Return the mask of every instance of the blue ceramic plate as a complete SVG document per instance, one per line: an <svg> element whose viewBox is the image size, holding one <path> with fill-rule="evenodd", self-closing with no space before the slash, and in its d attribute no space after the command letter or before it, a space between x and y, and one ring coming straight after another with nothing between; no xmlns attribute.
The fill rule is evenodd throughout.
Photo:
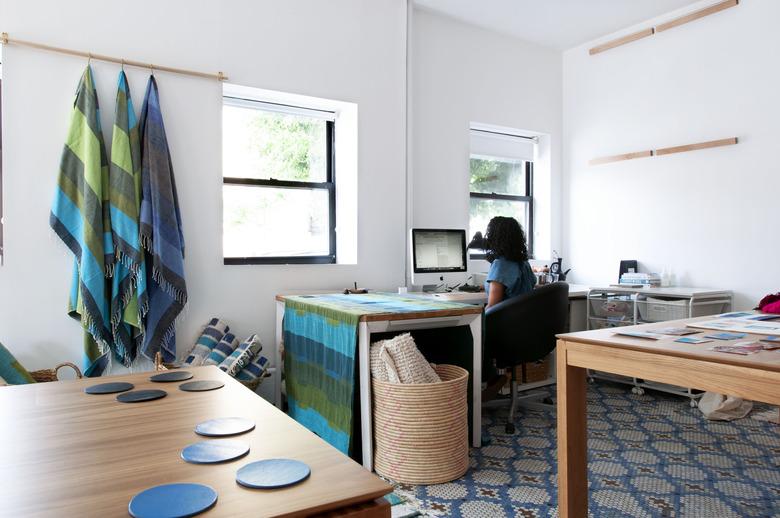
<svg viewBox="0 0 780 518"><path fill-rule="evenodd" d="M134 403L154 400L163 398L168 394L162 390L136 390L119 394L116 398L117 401L125 403Z"/></svg>
<svg viewBox="0 0 780 518"><path fill-rule="evenodd" d="M243 442L239 441L223 439L215 439L189 445L182 450L181 455L182 459L188 462L198 464L207 464L224 462L236 459L245 456L249 451L249 445Z"/></svg>
<svg viewBox="0 0 780 518"><path fill-rule="evenodd" d="M224 383L220 381L214 380L199 380L197 381L193 381L181 384L177 387L183 391L197 392L200 391L208 391L218 389L223 387Z"/></svg>
<svg viewBox="0 0 780 518"><path fill-rule="evenodd" d="M184 381L192 378L193 376L192 372L185 371L171 370L173 371L168 371L157 374L150 377L150 381L155 382L173 382Z"/></svg>
<svg viewBox="0 0 780 518"><path fill-rule="evenodd" d="M133 497L128 508L130 515L136 518L184 518L194 516L203 512L214 506L217 500L217 494L214 489L206 485L187 483L177 483L157 486L144 490Z"/></svg>
<svg viewBox="0 0 780 518"><path fill-rule="evenodd" d="M222 418L214 419L197 424L195 428L195 432L200 435L214 437L236 435L250 431L254 429L255 423L251 420L239 417Z"/></svg>
<svg viewBox="0 0 780 518"><path fill-rule="evenodd" d="M308 478L311 472L309 466L302 462L290 459L268 459L251 463L244 466L237 471L236 479L238 483L246 487L261 489L271 489L287 487L301 482Z"/></svg>
<svg viewBox="0 0 780 518"><path fill-rule="evenodd" d="M128 391L134 388L133 384L126 382L110 382L90 386L85 388L84 391L87 394L110 394Z"/></svg>

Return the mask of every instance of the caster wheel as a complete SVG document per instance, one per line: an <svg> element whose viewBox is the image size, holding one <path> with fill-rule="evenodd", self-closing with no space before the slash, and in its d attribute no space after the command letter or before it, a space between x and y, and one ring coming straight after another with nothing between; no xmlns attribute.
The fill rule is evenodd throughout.
<svg viewBox="0 0 780 518"><path fill-rule="evenodd" d="M645 390L642 388L637 388L637 395L643 395L645 394Z"/></svg>
<svg viewBox="0 0 780 518"><path fill-rule="evenodd" d="M638 391L637 387L632 387L631 389L631 393L634 394L638 394Z"/></svg>
<svg viewBox="0 0 780 518"><path fill-rule="evenodd" d="M548 397L542 400L542 403L548 405L553 405L554 403L552 399Z"/></svg>
<svg viewBox="0 0 780 518"><path fill-rule="evenodd" d="M505 427L505 432L510 435L513 435L515 432L515 425L512 423L507 423Z"/></svg>
<svg viewBox="0 0 780 518"><path fill-rule="evenodd" d="M594 384L595 382L596 381L592 378L588 378L587 380L589 384Z"/></svg>
<svg viewBox="0 0 780 518"><path fill-rule="evenodd" d="M697 401L692 399L690 401L690 405L692 408L696 408L698 405Z"/></svg>

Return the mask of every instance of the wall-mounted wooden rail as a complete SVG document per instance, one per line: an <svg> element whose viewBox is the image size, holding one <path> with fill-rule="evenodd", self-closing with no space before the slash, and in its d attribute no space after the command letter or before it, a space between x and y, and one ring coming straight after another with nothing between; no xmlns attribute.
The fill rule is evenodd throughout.
<svg viewBox="0 0 780 518"><path fill-rule="evenodd" d="M736 137L686 145L634 152L596 158L589 161L589 166L599 165L613 162L673 154L717 147L735 145L739 142L737 137Z"/></svg>
<svg viewBox="0 0 780 518"><path fill-rule="evenodd" d="M630 43L649 36L652 36L655 32L654 28L651 27L608 42L590 49L590 54L592 55L603 52L610 49Z"/></svg>
<svg viewBox="0 0 780 518"><path fill-rule="evenodd" d="M645 29L604 43L590 49L589 52L591 56L638 40L685 24L738 5L740 0L725 0L715 4L669 21L656 26Z"/></svg>
<svg viewBox="0 0 780 518"><path fill-rule="evenodd" d="M17 45L36 49L46 51L86 58L90 61L94 60L114 63L119 64L123 67L130 66L149 69L152 73L155 71L161 71L203 78L214 79L221 81L225 81L229 78L220 71L215 74L148 63L127 59L53 46L14 38L10 38L7 32L2 32L0 35L0 43L3 45Z"/></svg>

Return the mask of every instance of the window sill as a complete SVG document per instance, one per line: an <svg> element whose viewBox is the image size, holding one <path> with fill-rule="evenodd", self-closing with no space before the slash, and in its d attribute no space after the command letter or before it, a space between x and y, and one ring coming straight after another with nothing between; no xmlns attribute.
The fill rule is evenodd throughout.
<svg viewBox="0 0 780 518"><path fill-rule="evenodd" d="M280 265L303 264L336 264L336 257L327 255L329 256L301 256L279 257L232 257L223 259L223 265Z"/></svg>

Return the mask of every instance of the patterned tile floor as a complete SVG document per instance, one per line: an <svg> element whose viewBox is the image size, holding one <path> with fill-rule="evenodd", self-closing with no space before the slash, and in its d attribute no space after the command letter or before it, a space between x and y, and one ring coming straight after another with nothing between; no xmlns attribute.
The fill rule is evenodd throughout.
<svg viewBox="0 0 780 518"><path fill-rule="evenodd" d="M714 518L780 517L780 425L747 418L732 422L709 422L684 399L651 392L642 395L632 395L627 387L601 383L588 389L590 513L592 517L681 517ZM557 516L556 423L552 412L521 410L516 418L517 431L514 436L505 435L504 429L507 407L486 411L482 420L491 443L471 452L471 468L465 477L451 483L427 486L397 485L397 492L413 497L427 516L490 518L513 517L531 518Z"/></svg>

